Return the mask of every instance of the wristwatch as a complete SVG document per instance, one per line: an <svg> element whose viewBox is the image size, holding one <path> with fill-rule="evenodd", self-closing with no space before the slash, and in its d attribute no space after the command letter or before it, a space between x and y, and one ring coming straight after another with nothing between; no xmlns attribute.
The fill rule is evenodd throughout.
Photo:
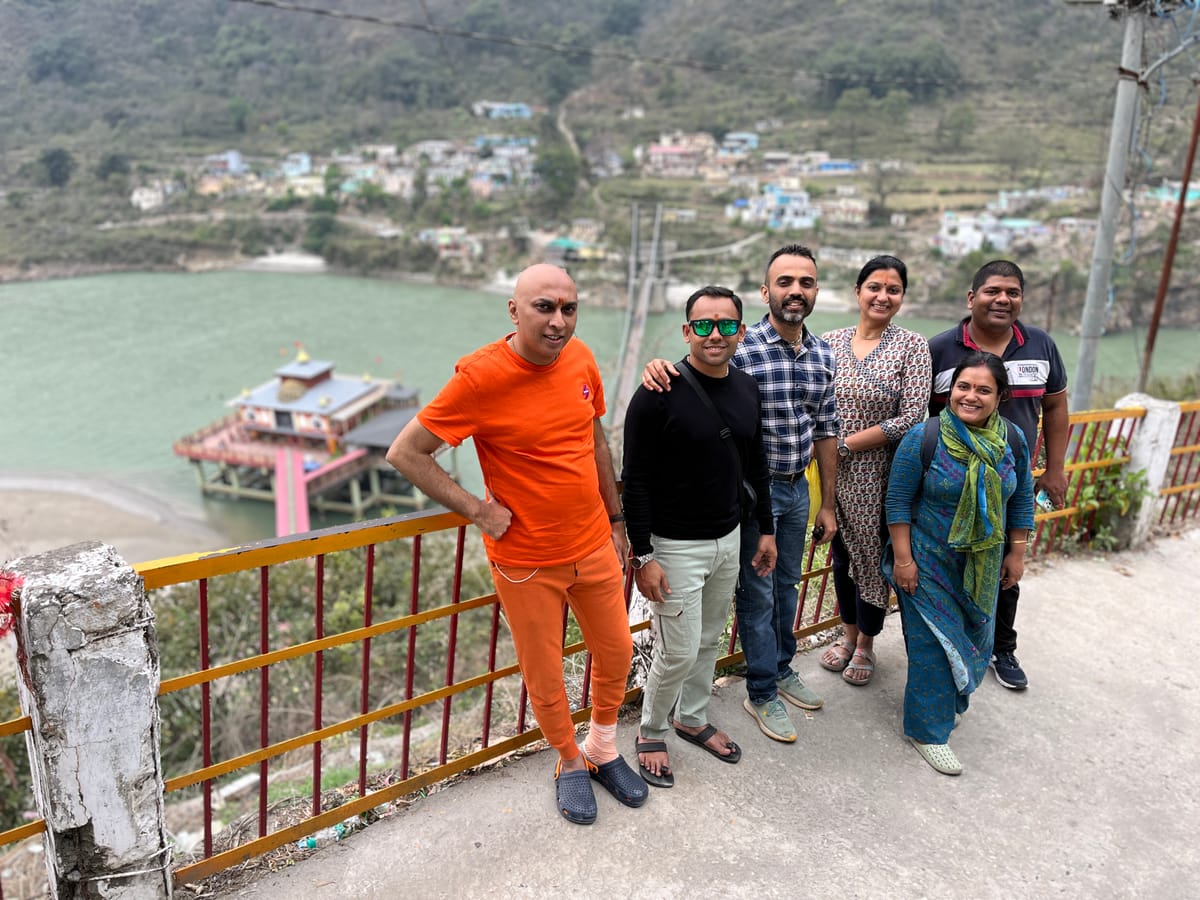
<svg viewBox="0 0 1200 900"><path fill-rule="evenodd" d="M638 570L654 559L654 552L652 551L644 555L636 556L631 559L631 565L634 570Z"/></svg>
<svg viewBox="0 0 1200 900"><path fill-rule="evenodd" d="M844 436L839 436L837 446L837 450L839 458L845 459L849 457L852 451L847 444Z"/></svg>

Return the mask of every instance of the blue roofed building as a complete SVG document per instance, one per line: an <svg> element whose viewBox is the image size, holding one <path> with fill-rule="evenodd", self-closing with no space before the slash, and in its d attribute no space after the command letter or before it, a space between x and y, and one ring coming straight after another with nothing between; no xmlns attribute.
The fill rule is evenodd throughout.
<svg viewBox="0 0 1200 900"><path fill-rule="evenodd" d="M736 199L725 207L725 219L749 225L761 225L776 231L811 230L822 217L822 210L812 202L808 193L802 189L788 190L773 184L767 184L758 196Z"/></svg>
<svg viewBox="0 0 1200 900"><path fill-rule="evenodd" d="M291 435L322 438L341 436L361 423L365 415L388 396L392 382L366 376L356 377L336 375L333 362L311 359L302 351L296 359L276 370L275 378L230 400L228 404L236 409L239 422L248 431L264 434Z"/></svg>
<svg viewBox="0 0 1200 900"><path fill-rule="evenodd" d="M298 177L308 175L313 171L311 156L305 152L295 152L287 155L280 167L281 174L285 177Z"/></svg>
<svg viewBox="0 0 1200 900"><path fill-rule="evenodd" d="M521 102L501 102L484 100L472 104L472 111L476 116L494 119L532 119L532 109L528 104Z"/></svg>
<svg viewBox="0 0 1200 900"><path fill-rule="evenodd" d="M247 172L248 168L243 156L239 151L231 149L221 153L208 155L205 159L205 166L209 173L217 175L224 175L241 176Z"/></svg>
<svg viewBox="0 0 1200 900"><path fill-rule="evenodd" d="M755 132L735 132L727 132L721 142L720 153L728 155L743 156L758 149L759 143L759 135Z"/></svg>

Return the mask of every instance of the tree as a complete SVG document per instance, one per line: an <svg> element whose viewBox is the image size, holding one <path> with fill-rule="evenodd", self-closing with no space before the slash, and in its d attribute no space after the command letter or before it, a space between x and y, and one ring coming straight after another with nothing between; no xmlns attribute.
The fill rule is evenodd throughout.
<svg viewBox="0 0 1200 900"><path fill-rule="evenodd" d="M546 83L547 99L553 105L560 103L576 88L591 78L589 61L585 58L573 58L569 60L561 56L550 56L542 66L542 74Z"/></svg>
<svg viewBox="0 0 1200 900"><path fill-rule="evenodd" d="M613 35L632 35L640 28L642 19L642 5L640 0L612 0L610 7L604 18L602 26L605 31Z"/></svg>
<svg viewBox="0 0 1200 900"><path fill-rule="evenodd" d="M878 110L889 129L899 132L904 130L907 126L910 112L912 96L905 90L889 90L887 94L879 101Z"/></svg>
<svg viewBox="0 0 1200 900"><path fill-rule="evenodd" d="M869 89L859 87L844 91L838 99L835 105L833 118L837 125L841 136L848 141L850 154L857 153L859 139L864 136L870 137L874 132L876 125L874 114L876 104L872 100Z"/></svg>
<svg viewBox="0 0 1200 900"><path fill-rule="evenodd" d="M72 154L62 148L50 148L43 151L39 157L38 163L42 170L42 182L53 187L63 187L68 183L76 167L76 162Z"/></svg>
<svg viewBox="0 0 1200 900"><path fill-rule="evenodd" d="M130 174L130 164L127 156L120 153L111 152L104 155L96 167L95 174L98 180L106 180L112 175L124 176Z"/></svg>
<svg viewBox="0 0 1200 900"><path fill-rule="evenodd" d="M229 102L227 107L234 131L239 134L245 134L247 126L247 119L250 109L249 105L246 100L240 97L234 97Z"/></svg>
<svg viewBox="0 0 1200 900"><path fill-rule="evenodd" d="M959 104L948 111L944 116L939 119L936 135L937 143L940 148L954 152L961 150L967 138L973 134L976 126L976 117L973 107L968 104Z"/></svg>
<svg viewBox="0 0 1200 900"><path fill-rule="evenodd" d="M863 54L858 44L845 41L834 44L818 57L817 67L823 74L821 92L826 102L833 104L847 91L865 87L876 99L881 98L898 85L908 91L916 102L927 102L941 94L953 94L962 90L961 72L942 44L933 39L926 39L913 44L900 42L893 52L882 54Z"/></svg>
<svg viewBox="0 0 1200 900"><path fill-rule="evenodd" d="M542 183L541 192L546 205L553 210L560 210L566 207L575 195L581 170L580 160L572 150L563 143L542 143L539 147L534 168Z"/></svg>
<svg viewBox="0 0 1200 900"><path fill-rule="evenodd" d="M426 204L428 197L428 159L423 157L414 175L411 199L411 205L414 212L418 211Z"/></svg>
<svg viewBox="0 0 1200 900"><path fill-rule="evenodd" d="M314 213L325 213L335 215L338 211L338 203L336 197L325 195L327 196L315 196L310 199L309 204L310 211Z"/></svg>
<svg viewBox="0 0 1200 900"><path fill-rule="evenodd" d="M1019 181L1021 173L1029 169L1036 169L1040 163L1041 153L1040 139L1035 132L1027 128L1016 128L1009 131L1005 140L999 143L996 150L999 164L1007 170L1009 180L1014 182Z"/></svg>
<svg viewBox="0 0 1200 900"><path fill-rule="evenodd" d="M349 71L344 81L345 91L352 98L362 101L380 100L399 103L411 108L431 109L451 107L457 103L458 84L444 66L433 66L411 50L403 46L396 46L371 57L368 61Z"/></svg>
<svg viewBox="0 0 1200 900"><path fill-rule="evenodd" d="M372 182L364 182L359 187L357 198L357 205L366 211L385 209L389 206L391 201L389 196L379 185Z"/></svg>
<svg viewBox="0 0 1200 900"><path fill-rule="evenodd" d="M340 191L340 186L345 180L345 175L341 168L338 164L334 163L327 166L324 172L323 179L326 196L333 197Z"/></svg>
<svg viewBox="0 0 1200 900"><path fill-rule="evenodd" d="M310 217L302 243L302 248L307 252L322 255L328 242L338 230L336 216L326 213L320 213Z"/></svg>
<svg viewBox="0 0 1200 900"><path fill-rule="evenodd" d="M873 193L869 213L872 224L887 224L890 214L887 204L888 197L899 178L901 173L897 166L886 166L879 160L874 166L871 175L871 182Z"/></svg>
<svg viewBox="0 0 1200 900"><path fill-rule="evenodd" d="M34 45L29 53L29 73L32 80L36 82L56 77L66 84L79 85L91 81L95 66L92 50L76 35L67 35L61 37L49 38Z"/></svg>

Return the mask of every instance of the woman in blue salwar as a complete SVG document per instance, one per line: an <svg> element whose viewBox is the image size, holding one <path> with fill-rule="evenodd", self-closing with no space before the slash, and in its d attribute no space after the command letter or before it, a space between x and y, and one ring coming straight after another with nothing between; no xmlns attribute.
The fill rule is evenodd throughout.
<svg viewBox="0 0 1200 900"><path fill-rule="evenodd" d="M994 613L1000 586L1015 585L1023 575L1028 536L1033 525L1033 487L1027 446L1020 432L996 411L1009 386L1003 362L991 352L969 352L952 375L950 400L937 421L938 437L932 457L922 458L925 423L909 431L897 449L890 474L886 513L892 545L883 570L899 596L908 660L908 675L904 703L904 733L934 769L948 775L961 774L962 766L948 744L950 733L988 667L994 635Z"/></svg>

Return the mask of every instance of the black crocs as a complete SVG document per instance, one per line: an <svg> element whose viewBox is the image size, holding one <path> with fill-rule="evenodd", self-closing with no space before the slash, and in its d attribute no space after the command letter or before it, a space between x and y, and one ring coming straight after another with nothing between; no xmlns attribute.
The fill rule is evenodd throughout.
<svg viewBox="0 0 1200 900"><path fill-rule="evenodd" d="M594 794L590 782L590 775L588 769L562 771L561 760L555 773L556 791L556 799L559 811L567 820L577 824L585 825L594 823L597 817L597 807Z"/></svg>
<svg viewBox="0 0 1200 900"><path fill-rule="evenodd" d="M630 768L623 758L618 755L615 759L598 766L584 755L584 759L590 776L604 787L621 803L630 807L640 807L646 800L649 793L647 784L640 775Z"/></svg>

